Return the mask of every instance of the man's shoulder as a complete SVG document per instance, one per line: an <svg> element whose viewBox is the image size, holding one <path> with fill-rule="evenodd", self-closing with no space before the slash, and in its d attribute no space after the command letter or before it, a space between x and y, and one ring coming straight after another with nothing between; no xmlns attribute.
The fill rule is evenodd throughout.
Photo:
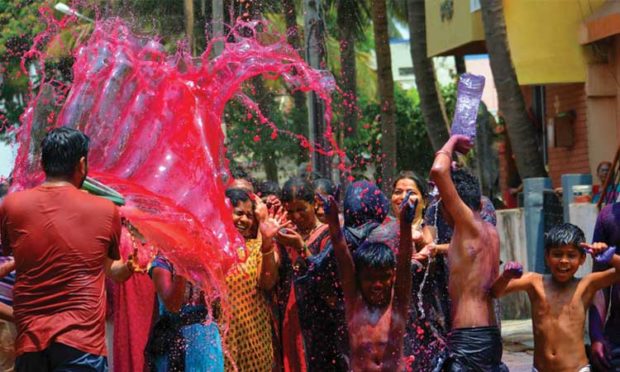
<svg viewBox="0 0 620 372"><path fill-rule="evenodd" d="M20 191L12 192L6 195L2 200L0 204L6 209L10 209L14 205L24 205L25 202L34 198L37 194L36 188L30 189Z"/></svg>

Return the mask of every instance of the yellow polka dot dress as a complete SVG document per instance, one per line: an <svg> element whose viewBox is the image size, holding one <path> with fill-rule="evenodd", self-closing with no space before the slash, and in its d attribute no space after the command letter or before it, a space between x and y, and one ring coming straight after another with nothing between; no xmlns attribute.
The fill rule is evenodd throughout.
<svg viewBox="0 0 620 372"><path fill-rule="evenodd" d="M231 316L228 332L224 336L225 351L227 351L225 367L226 371L234 371L232 359L236 365L238 371L244 372L257 371L272 371L273 355L271 320L268 304L262 291L258 286L258 278L262 257L260 250L261 239L246 240L246 247L248 256L247 260L232 267L226 278ZM241 249L239 255L242 260L246 253Z"/></svg>

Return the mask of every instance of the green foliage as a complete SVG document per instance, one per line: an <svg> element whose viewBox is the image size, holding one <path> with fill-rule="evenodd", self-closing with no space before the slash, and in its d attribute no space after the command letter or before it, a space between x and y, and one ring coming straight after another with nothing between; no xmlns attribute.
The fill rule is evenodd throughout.
<svg viewBox="0 0 620 372"><path fill-rule="evenodd" d="M16 125L26 105L28 96L28 75L22 71L20 63L24 53L30 49L34 36L44 29L45 25L40 21L38 9L50 1L20 0L0 0L0 72L2 76L2 82L0 86L0 112L3 124ZM0 131L5 128L0 123Z"/></svg>
<svg viewBox="0 0 620 372"><path fill-rule="evenodd" d="M418 95L416 90L406 91L397 84L395 88L396 121L397 133L397 157L399 170L412 170L422 175L428 175L434 154L420 109ZM357 137L346 141L347 155L354 161L354 174L362 174L370 163L376 166L381 162L378 156L381 152L380 137L381 139L380 124L377 119L380 111L379 105L375 102L370 101L365 97L361 97L359 105L363 110Z"/></svg>
<svg viewBox="0 0 620 372"><path fill-rule="evenodd" d="M267 102L267 108L263 105L261 109L269 121L276 125L280 131L276 132L254 112L249 110L237 100L233 100L228 103L225 110L224 119L226 124L228 157L232 164L237 159L245 161L252 161L248 168L257 170L269 159L280 159L284 158L300 162L308 159L299 159L300 147L298 139L286 133L302 134L307 137L307 128L300 128L300 115L291 103L290 108L282 110L276 106L273 97L272 100L256 98L256 102ZM280 97L289 100L290 96ZM307 150L302 151L307 154Z"/></svg>

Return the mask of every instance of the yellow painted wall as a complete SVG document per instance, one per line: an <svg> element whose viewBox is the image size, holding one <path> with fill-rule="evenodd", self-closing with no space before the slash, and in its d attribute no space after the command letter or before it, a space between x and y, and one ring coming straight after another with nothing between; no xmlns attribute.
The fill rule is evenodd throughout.
<svg viewBox="0 0 620 372"><path fill-rule="evenodd" d="M584 82L586 75L586 49L579 44L578 35L581 23L587 17L605 1L603 0L504 0L504 10L510 47L519 82L522 85L558 83Z"/></svg>
<svg viewBox="0 0 620 372"><path fill-rule="evenodd" d="M425 0L425 9L427 33L427 52L429 56L435 56L456 48L472 41L484 40L484 32L481 19L481 15L479 11L470 13L470 0L454 0L453 4L454 9L453 16L450 20L441 21L440 0Z"/></svg>
<svg viewBox="0 0 620 372"><path fill-rule="evenodd" d="M520 85L581 82L585 82L586 68L586 49L579 44L578 35L582 21L605 2L605 0L504 0L504 11L510 48ZM434 56L484 38L480 11L470 12L470 0L454 0L454 14L451 21L441 21L440 10L441 0L426 0L426 10L428 56Z"/></svg>

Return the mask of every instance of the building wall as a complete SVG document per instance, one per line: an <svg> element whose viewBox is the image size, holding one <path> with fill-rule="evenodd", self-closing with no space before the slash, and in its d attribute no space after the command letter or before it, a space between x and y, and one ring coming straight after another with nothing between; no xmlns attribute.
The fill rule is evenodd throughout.
<svg viewBox="0 0 620 372"><path fill-rule="evenodd" d="M590 174L591 172L589 161L588 148L588 133L586 115L586 103L585 88L583 83L578 83L574 84L555 84L546 86L546 123L548 126L552 124L553 120L558 114L572 110L577 114L574 123L574 142L573 146L569 148L559 147L553 147L553 143L549 143L548 148L548 170L554 187L561 187L561 175L569 173L581 173Z"/></svg>
<svg viewBox="0 0 620 372"><path fill-rule="evenodd" d="M425 8L427 44L427 56L432 57L437 56L472 42L484 40L484 33L480 10L472 11L470 5L470 1L462 0L452 1L453 9L452 17L442 19L441 12L442 0L425 0Z"/></svg>
<svg viewBox="0 0 620 372"><path fill-rule="evenodd" d="M522 0L516 1L504 0L503 3L508 39L513 62L521 85L535 85L580 82L585 81L586 51L578 44L578 37L580 26L584 19L603 4L604 0L545 1L537 0Z"/></svg>

